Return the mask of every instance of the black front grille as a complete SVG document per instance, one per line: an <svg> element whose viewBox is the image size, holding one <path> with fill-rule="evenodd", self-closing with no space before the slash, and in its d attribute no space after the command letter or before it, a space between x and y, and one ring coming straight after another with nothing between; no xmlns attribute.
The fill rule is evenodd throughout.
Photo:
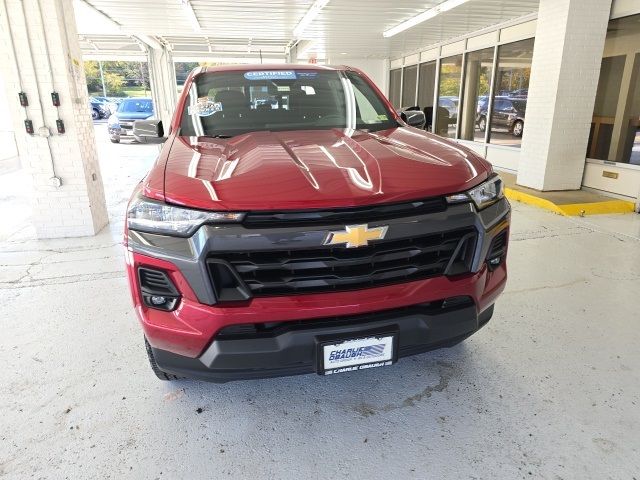
<svg viewBox="0 0 640 480"><path fill-rule="evenodd" d="M507 238L507 230L504 230L497 235L493 240L487 257L488 259L500 257L504 254L506 250Z"/></svg>
<svg viewBox="0 0 640 480"><path fill-rule="evenodd" d="M446 274L459 275L470 271L472 255L477 237L475 229L470 228L404 239L378 242L365 247L350 249L343 247L326 247L308 250L264 251L215 254L215 259L229 262L254 296L267 296L338 291L365 288L432 277Z"/></svg>
<svg viewBox="0 0 640 480"><path fill-rule="evenodd" d="M139 268L138 271L140 285L141 285L143 292L147 292L154 295L170 295L174 296L178 294L177 290L165 272L158 270L146 268Z"/></svg>
<svg viewBox="0 0 640 480"><path fill-rule="evenodd" d="M402 203L375 205L363 207L331 209L326 210L288 211L264 211L248 212L242 224L248 228L261 228L292 227L310 225L326 225L375 222L395 218L399 218L434 213L444 211L447 205L445 199L441 197Z"/></svg>

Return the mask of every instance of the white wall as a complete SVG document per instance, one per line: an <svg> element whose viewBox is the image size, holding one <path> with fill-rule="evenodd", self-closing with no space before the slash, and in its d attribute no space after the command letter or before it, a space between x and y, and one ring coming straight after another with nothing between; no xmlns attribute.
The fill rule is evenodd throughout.
<svg viewBox="0 0 640 480"><path fill-rule="evenodd" d="M388 61L384 59L372 59L354 58L344 55L340 55L337 57L333 57L327 63L334 65L346 65L360 69L369 76L382 92L387 96L388 70Z"/></svg>
<svg viewBox="0 0 640 480"><path fill-rule="evenodd" d="M2 76L0 76L0 145L3 145L0 149L0 174L14 169L19 167L19 161L14 129L10 110L8 104L8 100L6 96L2 94L5 90L4 84Z"/></svg>

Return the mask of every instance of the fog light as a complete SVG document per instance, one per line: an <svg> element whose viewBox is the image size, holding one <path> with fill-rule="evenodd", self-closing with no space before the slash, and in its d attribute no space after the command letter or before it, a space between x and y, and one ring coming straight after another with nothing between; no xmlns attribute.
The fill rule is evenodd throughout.
<svg viewBox="0 0 640 480"><path fill-rule="evenodd" d="M162 296L151 296L151 298L150 299L152 304L158 306L164 305L167 301L166 297Z"/></svg>
<svg viewBox="0 0 640 480"><path fill-rule="evenodd" d="M487 262L490 269L493 270L498 267L501 263L502 259L502 257L496 257L488 260L488 262Z"/></svg>

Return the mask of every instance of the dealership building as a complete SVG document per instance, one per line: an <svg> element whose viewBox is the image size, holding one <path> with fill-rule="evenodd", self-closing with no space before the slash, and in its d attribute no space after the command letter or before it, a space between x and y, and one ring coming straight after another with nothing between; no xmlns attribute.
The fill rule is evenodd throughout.
<svg viewBox="0 0 640 480"><path fill-rule="evenodd" d="M539 190L560 190L591 189L637 202L640 188L640 3L631 1L558 2L542 0L536 13L500 25L465 34L455 39L389 60L389 97L397 107L445 105L455 99L455 107L449 117L446 110L436 109L434 124L440 125L439 134L456 140L484 156L497 168L517 173L517 184ZM438 111L449 118L444 122L437 122Z"/></svg>

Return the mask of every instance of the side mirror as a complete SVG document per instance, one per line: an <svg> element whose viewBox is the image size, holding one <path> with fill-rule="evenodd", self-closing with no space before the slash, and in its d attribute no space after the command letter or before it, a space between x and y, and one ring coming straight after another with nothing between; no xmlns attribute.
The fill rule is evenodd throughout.
<svg viewBox="0 0 640 480"><path fill-rule="evenodd" d="M152 119L148 120L135 120L133 126L133 136L143 142L141 143L149 143L158 144L163 143L166 139L164 136L164 131L162 121L157 119Z"/></svg>
<svg viewBox="0 0 640 480"><path fill-rule="evenodd" d="M409 125L417 128L424 129L426 122L426 118L424 112L417 110L404 110L400 111L400 115L403 121Z"/></svg>

